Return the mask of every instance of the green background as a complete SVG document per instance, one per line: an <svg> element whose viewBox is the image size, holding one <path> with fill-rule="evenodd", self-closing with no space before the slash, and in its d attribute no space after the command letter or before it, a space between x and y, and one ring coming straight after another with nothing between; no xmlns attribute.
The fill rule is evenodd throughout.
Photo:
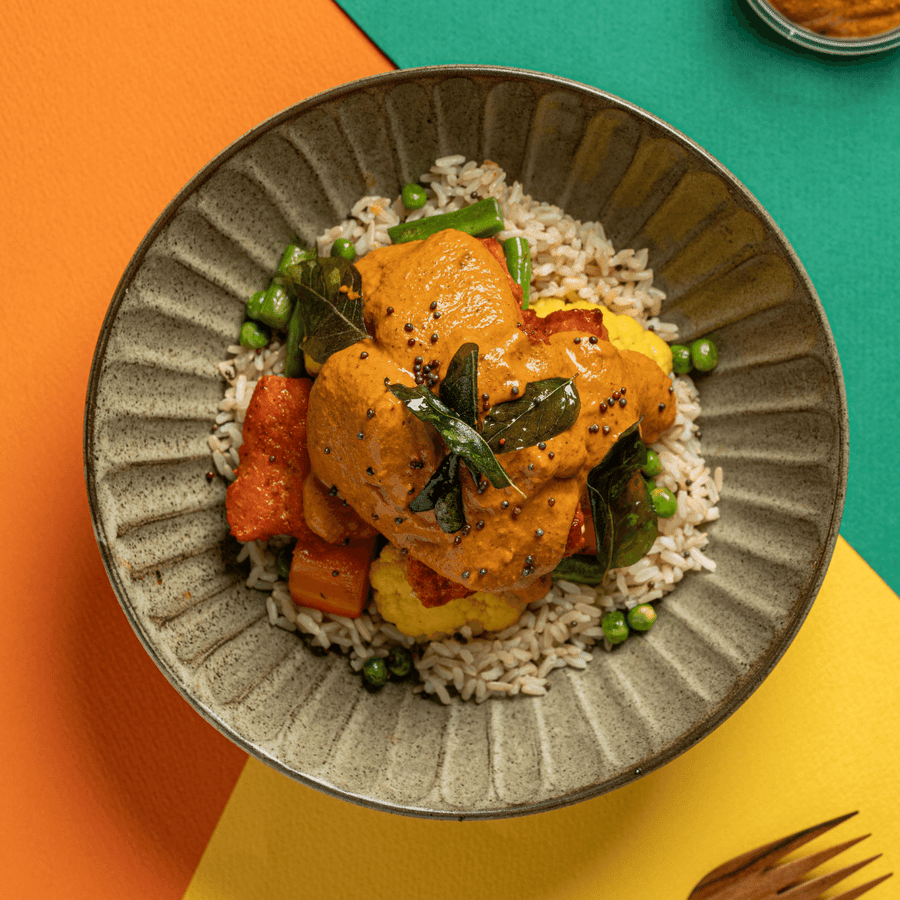
<svg viewBox="0 0 900 900"><path fill-rule="evenodd" d="M743 0L632 0L626 3L540 0L497 2L410 0L339 0L339 4L398 67L459 63L508 65L541 71L587 83L639 105L684 132L731 170L763 204L792 244L815 285L834 333L844 372L850 416L851 446L849 488L840 532L895 591L900 590L900 491L893 485L893 463L900 410L896 384L900 333L896 268L900 252L900 51L863 58L830 57L795 47L772 31Z"/></svg>

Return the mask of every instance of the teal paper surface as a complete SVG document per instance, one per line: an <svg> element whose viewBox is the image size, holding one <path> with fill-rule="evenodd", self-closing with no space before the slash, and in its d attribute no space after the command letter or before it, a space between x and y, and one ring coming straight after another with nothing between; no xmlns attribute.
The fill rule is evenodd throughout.
<svg viewBox="0 0 900 900"><path fill-rule="evenodd" d="M705 148L736 175L763 204L790 241L817 289L836 339L846 381L851 429L850 480L841 533L895 591L900 591L900 490L894 487L894 465L900 414L899 388L900 296L897 271L900 260L900 51L863 58L828 57L798 48L778 36L741 0L632 0L626 3L538 0L499 2L416 0L340 0L339 4L399 68L455 63L516 66L576 79L631 101L675 126Z"/></svg>

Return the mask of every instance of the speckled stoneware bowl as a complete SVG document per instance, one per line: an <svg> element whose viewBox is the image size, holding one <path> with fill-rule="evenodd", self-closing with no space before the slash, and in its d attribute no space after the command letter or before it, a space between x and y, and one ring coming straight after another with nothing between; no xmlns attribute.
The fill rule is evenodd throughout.
<svg viewBox="0 0 900 900"><path fill-rule="evenodd" d="M684 136L644 111L598 90L550 76L503 68L439 67L396 72L354 83L303 102L255 128L205 167L169 205L141 244L120 283L102 328L86 397L85 454L89 495L99 547L124 611L159 668L198 712L251 754L307 785L376 808L438 818L503 817L550 809L602 794L659 767L708 734L751 695L784 652L813 603L837 536L847 470L847 413L838 359L821 306L789 244L758 203L728 171ZM689 575L660 606L660 620L648 635L596 656L586 671L556 670L548 696L440 705L413 694L409 684L391 684L378 694L365 692L342 655L314 656L296 636L268 625L263 594L246 588L227 534L222 481L209 482L208 436L224 387L215 365L238 332L247 295L266 285L285 244L297 235L306 242L345 216L356 199L368 192L392 196L443 155L497 161L535 197L561 205L580 220L602 220L617 247L648 247L657 282L669 296L663 315L680 325L684 339L713 332L721 343L721 366L702 382L702 428L708 461L727 473L720 520L708 528L716 573Z"/></svg>

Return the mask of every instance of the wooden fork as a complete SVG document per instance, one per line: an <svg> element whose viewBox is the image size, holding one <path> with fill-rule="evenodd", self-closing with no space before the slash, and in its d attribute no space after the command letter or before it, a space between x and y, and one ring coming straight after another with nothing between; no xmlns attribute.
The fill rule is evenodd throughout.
<svg viewBox="0 0 900 900"><path fill-rule="evenodd" d="M863 840L870 835L849 840L837 845L779 865L785 856L857 814L852 812L752 850L714 869L703 878L690 894L688 900L820 900L822 893L878 858L879 854L831 873L803 881L802 877L823 863ZM854 900L888 878L893 873L889 873L831 898L829 900Z"/></svg>

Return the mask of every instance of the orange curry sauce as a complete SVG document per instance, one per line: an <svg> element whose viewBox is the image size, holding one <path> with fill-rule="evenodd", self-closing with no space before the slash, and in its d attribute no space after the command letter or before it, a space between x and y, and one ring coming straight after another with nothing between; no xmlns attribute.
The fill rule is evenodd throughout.
<svg viewBox="0 0 900 900"><path fill-rule="evenodd" d="M447 229L429 238L375 250L356 262L363 280L364 314L372 336L333 355L323 365L310 392L308 443L312 472L326 485L334 485L365 522L370 522L396 546L449 580L476 590L524 592L554 569L564 555L569 533L585 492L586 478L624 430L639 420L643 441L651 443L672 424L676 409L670 381L655 361L584 332L568 331L550 335L547 341L533 340L518 326L523 317L503 266L478 239ZM411 385L422 362L441 377L457 349L467 341L479 344L478 393L482 411L522 395L528 383L551 377L575 377L582 407L575 425L547 442L502 455L502 465L521 493L511 488L480 490L462 466L464 504L468 526L456 535L442 531L431 512L414 514L407 508L441 462L445 449L435 430L415 417L387 387L390 382Z"/></svg>

